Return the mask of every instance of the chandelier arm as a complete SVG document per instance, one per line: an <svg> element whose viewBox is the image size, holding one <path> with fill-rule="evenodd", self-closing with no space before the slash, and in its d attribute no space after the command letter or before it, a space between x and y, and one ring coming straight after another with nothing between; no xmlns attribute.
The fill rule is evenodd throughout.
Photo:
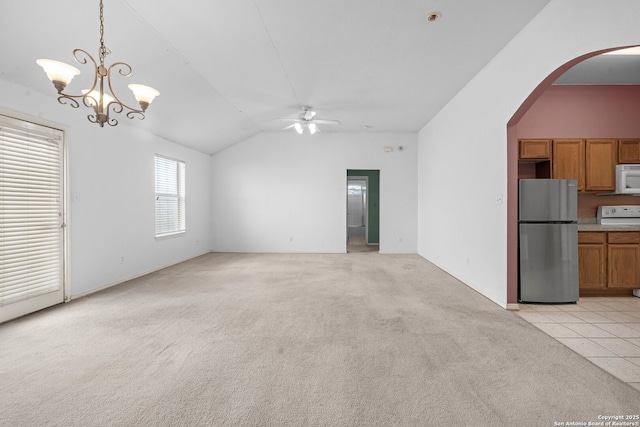
<svg viewBox="0 0 640 427"><path fill-rule="evenodd" d="M96 123L100 124L101 123L97 120L97 116L95 115L91 115L91 114L87 116L88 120L92 123ZM102 124L101 125L102 127Z"/></svg>
<svg viewBox="0 0 640 427"><path fill-rule="evenodd" d="M62 95L57 98L58 102L63 105L69 104L72 108L79 108L79 104L77 100L73 97L65 94L61 92L59 93Z"/></svg>
<svg viewBox="0 0 640 427"><path fill-rule="evenodd" d="M87 116L88 120L92 123L96 123L103 127L105 122L106 123L111 126L115 126L118 124L118 120L109 117L108 112L104 120L99 120L97 115L98 114L94 115L91 114Z"/></svg>
<svg viewBox="0 0 640 427"><path fill-rule="evenodd" d="M64 105L68 104L74 108L79 108L79 104L78 99L82 99L84 105L93 108L90 102L88 104L87 96L84 94L77 94L77 95L66 93L62 90L58 92L60 96L57 99L59 103ZM95 71L97 68L97 64L93 57L87 52L81 49L74 49L73 54L74 58L78 63L86 65L90 59L94 66L94 79L90 92L94 89L97 84L97 74ZM80 53L87 57L78 56Z"/></svg>
<svg viewBox="0 0 640 427"><path fill-rule="evenodd" d="M133 110L135 111L130 111L126 113L126 115L129 119L133 119L135 117L139 118L140 120L144 120L145 116L142 110Z"/></svg>
<svg viewBox="0 0 640 427"><path fill-rule="evenodd" d="M110 112L117 114L121 113L123 110L123 106L121 103L114 101L108 103L105 109L106 113L106 123L111 126L115 126L118 124L118 120L110 117Z"/></svg>
<svg viewBox="0 0 640 427"><path fill-rule="evenodd" d="M111 102L115 102L120 105L120 111L117 113L122 112L123 107L131 111L127 113L128 118L132 118L131 113L138 113L142 115L142 120L144 117L143 110L138 108L134 108L126 104L126 103L119 99L112 87L111 78L112 74L112 70L117 70L117 73L124 77L128 77L132 72L132 68L129 64L122 62L116 62L108 67L107 72L107 83L109 90L115 101Z"/></svg>
<svg viewBox="0 0 640 427"><path fill-rule="evenodd" d="M73 54L75 60L79 63L85 66L88 62L89 59L93 65L93 82L87 93L91 92L96 88L98 81L98 65L94 58L87 52L82 49L74 49ZM85 94L81 94L79 95L67 95L75 98L80 98L85 96ZM79 55L81 53L86 57L80 57Z"/></svg>

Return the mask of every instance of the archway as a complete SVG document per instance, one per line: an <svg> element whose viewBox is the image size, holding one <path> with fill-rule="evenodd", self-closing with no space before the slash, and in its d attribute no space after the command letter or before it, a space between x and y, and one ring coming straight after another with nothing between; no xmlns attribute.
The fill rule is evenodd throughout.
<svg viewBox="0 0 640 427"><path fill-rule="evenodd" d="M626 48L631 46L624 46L593 52L574 59L559 67L540 83L522 104L511 118L507 124L507 185L508 199L507 206L507 304L517 304L518 286L518 226L517 222L518 206L518 125L525 115L531 108L559 77L579 63L596 56L607 52Z"/></svg>

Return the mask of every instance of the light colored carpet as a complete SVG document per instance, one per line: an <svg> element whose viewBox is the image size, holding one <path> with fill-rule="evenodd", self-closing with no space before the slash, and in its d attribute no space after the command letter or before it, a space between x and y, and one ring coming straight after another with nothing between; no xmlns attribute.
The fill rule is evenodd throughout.
<svg viewBox="0 0 640 427"><path fill-rule="evenodd" d="M590 363L511 312L505 311L416 255L381 255L375 252L331 255L288 254L209 254L75 301L0 326L0 426L553 426L555 421L597 421L598 415L640 413L640 393Z"/></svg>

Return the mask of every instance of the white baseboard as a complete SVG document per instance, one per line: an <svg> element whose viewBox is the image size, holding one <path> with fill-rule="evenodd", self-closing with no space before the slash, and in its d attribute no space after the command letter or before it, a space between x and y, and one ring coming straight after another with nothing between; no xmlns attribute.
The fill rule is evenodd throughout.
<svg viewBox="0 0 640 427"><path fill-rule="evenodd" d="M167 264L157 268L119 280L93 289L76 294L65 297L65 302L69 302L73 300L78 299L109 288L126 282L149 274L158 271L181 263L207 254L212 252L204 252L204 253L187 258L182 260Z"/></svg>

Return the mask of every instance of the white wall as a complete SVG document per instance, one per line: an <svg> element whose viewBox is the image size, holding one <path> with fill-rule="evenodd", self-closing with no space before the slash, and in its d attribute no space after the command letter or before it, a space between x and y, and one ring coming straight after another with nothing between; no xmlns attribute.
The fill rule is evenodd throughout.
<svg viewBox="0 0 640 427"><path fill-rule="evenodd" d="M550 4L423 128L419 135L419 230L418 253L501 305L506 306L506 262L507 216L506 203L497 203L498 198L507 194L507 141L506 124L521 104L543 79L563 64L586 53L611 47L640 44L640 28L636 22L640 12L640 2L633 0L609 1L603 11L603 2L595 0L553 0Z"/></svg>
<svg viewBox="0 0 640 427"><path fill-rule="evenodd" d="M69 257L71 296L78 296L124 280L210 251L210 156L164 140L138 128L125 117L121 118L119 126L102 128L87 121L88 108L73 109L69 106L58 104L55 99L0 79L0 107L68 126L69 207L68 220L70 239L69 245L70 251ZM187 181L187 235L157 242L154 237L154 156L155 152L186 161Z"/></svg>
<svg viewBox="0 0 640 427"><path fill-rule="evenodd" d="M380 253L415 253L417 248L417 134L335 133L323 132L313 135L299 135L294 132L274 132L260 134L212 156L212 177L213 251L343 253L346 249L346 169L380 169ZM390 153L384 153L383 146L392 146L396 149ZM397 146L404 146L404 151L398 151Z"/></svg>

